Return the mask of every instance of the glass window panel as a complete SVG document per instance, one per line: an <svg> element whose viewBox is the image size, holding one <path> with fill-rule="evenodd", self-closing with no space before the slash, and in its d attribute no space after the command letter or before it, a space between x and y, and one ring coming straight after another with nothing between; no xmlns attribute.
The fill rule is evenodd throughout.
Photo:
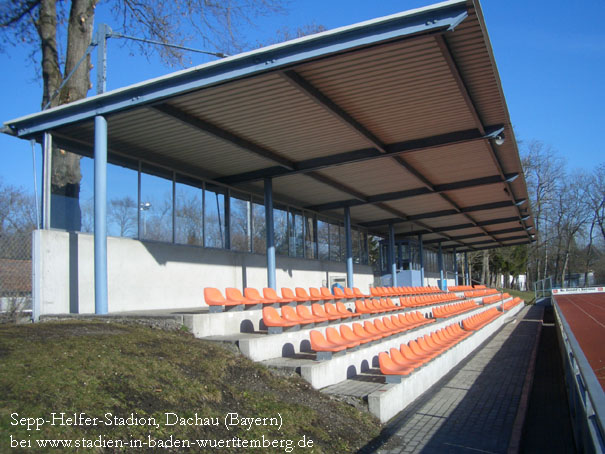
<svg viewBox="0 0 605 454"><path fill-rule="evenodd" d="M329 224L329 232L330 254L330 260L335 261L341 261L341 256L340 237L339 226L334 224Z"/></svg>
<svg viewBox="0 0 605 454"><path fill-rule="evenodd" d="M368 236L366 232L361 232L360 235L361 247L362 253L361 251L362 264L367 265L369 264L368 242Z"/></svg>
<svg viewBox="0 0 605 454"><path fill-rule="evenodd" d="M221 248L225 248L225 188L216 185L206 184L204 195L204 243L206 247Z"/></svg>
<svg viewBox="0 0 605 454"><path fill-rule="evenodd" d="M319 220L318 220L317 224L318 236L318 254L320 260L330 260L329 249L329 223Z"/></svg>
<svg viewBox="0 0 605 454"><path fill-rule="evenodd" d="M253 242L252 246L253 248L253 252L264 254L266 254L266 235L265 212L265 205L259 202L253 202L252 209L252 222Z"/></svg>
<svg viewBox="0 0 605 454"><path fill-rule="evenodd" d="M200 188L177 182L175 190L176 217L175 222L175 239L176 243L193 245L203 245L203 190Z"/></svg>
<svg viewBox="0 0 605 454"><path fill-rule="evenodd" d="M250 205L250 201L245 199L244 196L232 196L230 199L230 223L231 245L232 250L247 252L250 252L250 224L251 218Z"/></svg>
<svg viewBox="0 0 605 454"><path fill-rule="evenodd" d="M305 216L305 252L306 258L313 259L317 258L316 253L315 228L314 221L313 217Z"/></svg>
<svg viewBox="0 0 605 454"><path fill-rule="evenodd" d="M141 211L141 239L170 242L172 241L172 181L161 176L153 175L147 172L154 170L144 169L141 175L141 203L139 208Z"/></svg>
<svg viewBox="0 0 605 454"><path fill-rule="evenodd" d="M359 231L354 229L351 230L352 238L352 243L353 261L355 264L359 264L363 261L361 259L360 236L361 236Z"/></svg>
<svg viewBox="0 0 605 454"><path fill-rule="evenodd" d="M302 213L290 210L289 215L289 255L296 257L304 257L304 252L303 246L304 242L303 221Z"/></svg>
<svg viewBox="0 0 605 454"><path fill-rule="evenodd" d="M52 177L51 200L51 227L72 231L92 231L89 221L83 227L83 218L85 214L81 212L86 208L82 202L90 201L91 197L85 194L82 198L82 188L88 186L93 187L93 165L91 159L82 157L67 150L53 147L52 156ZM69 176L65 176L65 172L60 171L67 166ZM69 181L78 181L75 184Z"/></svg>
<svg viewBox="0 0 605 454"><path fill-rule="evenodd" d="M280 207L274 207L274 230L275 242L276 254L288 255L288 218L286 208Z"/></svg>
<svg viewBox="0 0 605 454"><path fill-rule="evenodd" d="M138 237L138 209L137 205L138 197L138 171L117 165L112 164L108 164L107 171L107 231L108 235L134 238Z"/></svg>
<svg viewBox="0 0 605 454"><path fill-rule="evenodd" d="M94 232L94 160L83 156L80 160L80 169L82 177L80 184L79 202L81 213L81 222L80 231L90 233ZM110 192L112 187L110 183L111 172L111 168L108 164L108 194L107 199L111 201L111 196ZM135 183L134 190L135 202L137 193L136 172L135 173ZM55 203L56 194L51 194L51 204ZM53 213L51 213L51 225L55 218ZM108 226L108 235L115 235L111 233ZM136 214L136 205L135 207L135 216ZM108 206L109 209L109 201Z"/></svg>

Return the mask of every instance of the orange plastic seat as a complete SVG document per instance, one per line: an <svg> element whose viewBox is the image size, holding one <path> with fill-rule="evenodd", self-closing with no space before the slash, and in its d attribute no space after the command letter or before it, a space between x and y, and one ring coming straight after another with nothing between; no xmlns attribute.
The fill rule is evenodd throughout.
<svg viewBox="0 0 605 454"><path fill-rule="evenodd" d="M296 296L293 291L289 288L285 288L281 288L282 298L290 302L301 302L308 301L308 298Z"/></svg>
<svg viewBox="0 0 605 454"><path fill-rule="evenodd" d="M390 335L391 334L383 331L380 331L375 325L375 324L369 321L365 321L367 322L364 322L363 328L369 333L375 336L379 336L382 338L386 337Z"/></svg>
<svg viewBox="0 0 605 454"><path fill-rule="evenodd" d="M264 324L268 327L290 327L298 324L298 323L291 321L286 320L282 318L275 308L269 306L265 306L262 311Z"/></svg>
<svg viewBox="0 0 605 454"><path fill-rule="evenodd" d="M383 337L379 334L373 334L364 329L364 327L359 323L353 323L352 328L353 326L353 331L358 337L363 338L368 338L372 340L372 341L381 339Z"/></svg>
<svg viewBox="0 0 605 454"><path fill-rule="evenodd" d="M272 288L263 288L263 294L264 298L273 302L274 303L285 303L290 301L286 299L279 297L279 296L276 291Z"/></svg>
<svg viewBox="0 0 605 454"><path fill-rule="evenodd" d="M282 318L290 322L293 322L297 324L305 324L314 323L314 320L305 319L299 316L295 309L291 306L282 306Z"/></svg>
<svg viewBox="0 0 605 454"><path fill-rule="evenodd" d="M358 341L348 341L342 338L339 333L336 329L332 327L328 327L326 330L326 337L327 341L336 344L344 345L347 348L351 348L358 347L361 343Z"/></svg>
<svg viewBox="0 0 605 454"><path fill-rule="evenodd" d="M300 287L296 287L295 290L296 295L300 298L306 298L306 301L318 301L323 300L317 289L314 289L316 293L316 295L314 296L309 294L305 289Z"/></svg>
<svg viewBox="0 0 605 454"><path fill-rule="evenodd" d="M318 317L326 318L329 320L336 320L341 318L340 314L335 315L329 314L327 313L321 305L317 303L313 303L311 306L311 310L313 314L314 315Z"/></svg>
<svg viewBox="0 0 605 454"><path fill-rule="evenodd" d="M273 304L274 302L273 300L265 298L266 297L261 296L258 290L254 288L250 288L246 287L248 288L244 288L244 297L252 301L259 301L263 304Z"/></svg>
<svg viewBox="0 0 605 454"><path fill-rule="evenodd" d="M352 312L348 310L347 310L346 306L341 302L339 301L335 303L337 312L344 316L345 317L358 317L362 314L356 312Z"/></svg>
<svg viewBox="0 0 605 454"><path fill-rule="evenodd" d="M340 327L340 334L342 338L346 341L351 342L357 342L361 344L365 344L371 342L373 338L367 337L361 337L356 334L349 326L345 325Z"/></svg>
<svg viewBox="0 0 605 454"><path fill-rule="evenodd" d="M430 361L430 357L425 354L417 354L411 349L409 345L405 344L400 344L400 351L405 358L411 361L417 362L421 364L424 364Z"/></svg>
<svg viewBox="0 0 605 454"><path fill-rule="evenodd" d="M342 314L339 312L334 304L325 302L327 303L324 304L324 309L328 316L335 316L342 319L344 318L348 318L352 317L352 313L348 312L348 315L344 314Z"/></svg>
<svg viewBox="0 0 605 454"><path fill-rule="evenodd" d="M325 287L320 287L320 293L324 300L331 300L338 299L336 298L338 297L331 293L329 289Z"/></svg>
<svg viewBox="0 0 605 454"><path fill-rule="evenodd" d="M310 333L310 337L311 349L317 352L336 352L345 350L347 346L334 344L330 342L324 337L322 333L316 330L312 330Z"/></svg>
<svg viewBox="0 0 605 454"><path fill-rule="evenodd" d="M226 300L218 289L209 287L205 287L204 290L204 296L206 304L210 306L234 306L242 304L242 303L236 301Z"/></svg>
<svg viewBox="0 0 605 454"><path fill-rule="evenodd" d="M423 362L410 360L404 357L399 349L391 348L389 352L391 360L399 366L404 367L410 367L415 369L421 366Z"/></svg>
<svg viewBox="0 0 605 454"><path fill-rule="evenodd" d="M357 297L364 298L368 298L372 296L370 295L365 295L358 289L360 288L354 287L353 290L355 296Z"/></svg>
<svg viewBox="0 0 605 454"><path fill-rule="evenodd" d="M373 311L366 307L366 304L361 300L356 300L355 303L355 308L357 313L364 314L368 314L373 313L371 312Z"/></svg>
<svg viewBox="0 0 605 454"><path fill-rule="evenodd" d="M393 362L387 353L381 352L379 355L379 364L381 373L385 375L409 375L415 369L411 367L400 366Z"/></svg>
<svg viewBox="0 0 605 454"><path fill-rule="evenodd" d="M346 287L344 289L344 293L348 299L353 299L358 297L353 290L353 289Z"/></svg>
<svg viewBox="0 0 605 454"><path fill-rule="evenodd" d="M350 296L347 296L343 290L339 287L335 286L334 288L333 286L333 292L336 300L337 299L354 299L355 297L354 295Z"/></svg>
<svg viewBox="0 0 605 454"><path fill-rule="evenodd" d="M227 300L235 301L239 304L249 305L253 305L262 304L262 300L255 300L247 298L243 296L239 289L233 288L225 288L225 295Z"/></svg>
<svg viewBox="0 0 605 454"><path fill-rule="evenodd" d="M297 305L296 307L296 311L300 318L304 319L305 320L311 320L316 323L319 323L328 321L328 317L321 317L313 315L307 306L303 305Z"/></svg>

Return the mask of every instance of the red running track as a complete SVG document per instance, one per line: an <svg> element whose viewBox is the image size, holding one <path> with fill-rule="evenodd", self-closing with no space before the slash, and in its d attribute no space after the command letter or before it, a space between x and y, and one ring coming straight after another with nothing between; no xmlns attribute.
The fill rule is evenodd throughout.
<svg viewBox="0 0 605 454"><path fill-rule="evenodd" d="M603 389L605 390L605 293L588 293L584 294L558 295L554 297L557 302L574 335L585 355L590 365L593 369Z"/></svg>

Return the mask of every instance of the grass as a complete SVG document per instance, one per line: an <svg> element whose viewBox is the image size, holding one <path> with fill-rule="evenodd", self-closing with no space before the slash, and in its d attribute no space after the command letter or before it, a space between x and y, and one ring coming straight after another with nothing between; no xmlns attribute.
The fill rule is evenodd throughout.
<svg viewBox="0 0 605 454"><path fill-rule="evenodd" d="M281 447L246 449L231 446L215 450L219 452L285 452L334 453L355 452L380 433L380 424L373 416L313 390L299 377L283 378L219 345L198 340L186 333L168 332L137 326L89 322L56 322L31 325L0 325L0 452L8 452L11 439L29 441L33 448L39 439L85 439L139 440L147 442L149 437L158 440L232 439L236 437L245 440L291 440L294 444L306 436L307 448L294 447L289 451L287 441L282 441ZM99 423L80 426L52 424L52 413L69 417L74 413L99 418ZM42 418L48 421L35 430L16 424L20 418ZM157 425L126 425L128 416L155 421ZM118 448L70 450L76 452L128 452L130 447ZM166 425L166 413L176 413L184 424ZM282 422L280 429L273 420L241 422L243 418L276 418ZM225 417L236 412L238 425L225 426ZM165 452L197 452L201 450L174 447ZM110 420L125 423L108 425L99 424L108 415ZM60 452L55 448L39 449L35 452ZM308 439L313 440L313 447L308 446Z"/></svg>
<svg viewBox="0 0 605 454"><path fill-rule="evenodd" d="M535 297L535 296L534 292L527 292L511 289L498 289L509 294L514 297L519 297L524 300L526 304L533 304Z"/></svg>

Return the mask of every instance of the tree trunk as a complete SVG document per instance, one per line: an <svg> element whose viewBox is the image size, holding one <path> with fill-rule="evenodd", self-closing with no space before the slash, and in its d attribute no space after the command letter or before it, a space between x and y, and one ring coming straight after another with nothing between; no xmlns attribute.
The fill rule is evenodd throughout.
<svg viewBox="0 0 605 454"><path fill-rule="evenodd" d="M76 69L59 94L55 95L63 79L59 66L56 37L57 20L55 0L42 0L37 28L42 44L42 65L44 85L42 108L51 100L50 108L85 98L90 87L90 56ZM79 202L80 184L82 177L80 166L80 156L54 146L52 151L51 204L51 227L75 231L81 230L81 210ZM72 0L68 25L68 38L64 74L69 74L85 53L92 38L94 14L96 0Z"/></svg>
<svg viewBox="0 0 605 454"><path fill-rule="evenodd" d="M482 269L481 282L482 284L486 284L488 283L489 263L489 258L488 251L484 249L482 259Z"/></svg>

